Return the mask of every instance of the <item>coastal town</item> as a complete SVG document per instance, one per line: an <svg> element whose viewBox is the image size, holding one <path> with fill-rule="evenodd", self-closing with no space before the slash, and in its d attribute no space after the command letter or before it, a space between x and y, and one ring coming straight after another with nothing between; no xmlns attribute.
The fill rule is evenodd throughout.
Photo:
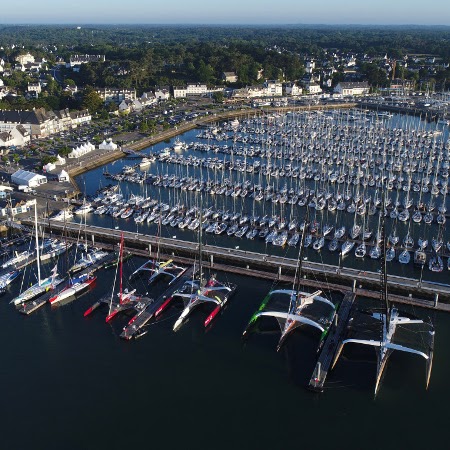
<svg viewBox="0 0 450 450"><path fill-rule="evenodd" d="M121 373L114 380L118 387L129 372L147 388L147 358L156 355L151 379L172 395L178 370L188 384L197 382L201 370L218 379L227 372L215 355L220 353L248 387L257 375L276 392L275 384L284 376L290 398L303 389L328 401L338 392L383 403L391 395L433 396L442 385L442 362L437 377L432 376L433 359L443 357L441 331L450 311L450 235L448 231L450 151L450 31L425 27L414 29L339 27L232 27L13 25L0 28L0 296L4 324L46 338L51 349L81 329L83 344L94 368L101 359L103 379L111 368ZM74 359L84 359L75 342ZM211 383L207 396L218 387ZM109 397L113 385L106 382ZM118 369L116 355L124 364Z"/></svg>

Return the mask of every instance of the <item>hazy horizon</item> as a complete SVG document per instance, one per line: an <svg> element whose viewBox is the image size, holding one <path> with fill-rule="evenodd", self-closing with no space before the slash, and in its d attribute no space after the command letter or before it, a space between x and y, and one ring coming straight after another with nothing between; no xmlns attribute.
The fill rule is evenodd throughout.
<svg viewBox="0 0 450 450"><path fill-rule="evenodd" d="M17 0L13 7L3 11L1 25L179 25L336 25L371 25L376 26L393 25L430 26L448 26L443 18L450 17L450 2L442 0L435 0L432 8L426 8L420 5L415 6L405 0L394 2L387 0L381 0L371 5L355 0L348 0L344 5L330 0L323 0L319 6L313 3L301 4L296 0L285 0L281 5L263 0L248 0L244 3L238 0L229 0L223 3L219 3L202 0L192 0L186 3L179 0L168 0L154 5L142 4L141 0L130 0L126 2L115 0L98 0L94 2L80 0L75 4L64 4L63 8L58 0L46 0L44 4L37 4L30 0Z"/></svg>

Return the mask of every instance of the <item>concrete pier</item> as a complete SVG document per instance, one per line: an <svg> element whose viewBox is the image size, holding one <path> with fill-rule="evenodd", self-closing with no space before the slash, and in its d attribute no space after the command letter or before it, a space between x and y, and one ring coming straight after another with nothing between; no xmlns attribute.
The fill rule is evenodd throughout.
<svg viewBox="0 0 450 450"><path fill-rule="evenodd" d="M209 264L213 255L214 269L261 278L284 281L291 281L293 277L297 263L295 259L263 254L237 249L224 248L210 245L202 246L205 267ZM379 273L366 271L362 272L356 269L348 268L341 268L331 265L308 261L304 261L302 267L305 278L304 283L313 287L323 288L325 283L328 288L345 292L353 288L355 295L373 298L379 298ZM390 299L395 302L445 311L450 311L450 304L443 301L435 303L435 294L439 294L440 299L450 299L450 285L423 281L419 284L415 279L392 275L388 275L388 284ZM160 256L165 255L174 260L185 264L193 261L198 255L198 243L131 232L123 231L126 250L145 257L149 257L149 250L159 248ZM86 225L86 233L95 237L96 245L106 248L113 248L120 240L122 231ZM64 223L41 218L39 225L45 229L51 229L54 237L56 233L67 234L68 238L76 241L79 231L79 224L73 223L66 223L64 232Z"/></svg>

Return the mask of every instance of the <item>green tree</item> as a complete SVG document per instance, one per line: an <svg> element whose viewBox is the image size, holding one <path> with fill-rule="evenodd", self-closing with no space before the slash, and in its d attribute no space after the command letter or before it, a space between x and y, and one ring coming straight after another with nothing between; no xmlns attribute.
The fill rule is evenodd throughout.
<svg viewBox="0 0 450 450"><path fill-rule="evenodd" d="M69 153L71 153L71 149L67 146L65 146L61 148L58 152L60 156L64 157L68 156Z"/></svg>
<svg viewBox="0 0 450 450"><path fill-rule="evenodd" d="M142 120L139 126L139 131L142 133L147 133L149 130L149 126L147 122L147 120Z"/></svg>
<svg viewBox="0 0 450 450"><path fill-rule="evenodd" d="M97 112L103 105L103 100L99 95L91 86L87 86L84 91L82 98L82 107L88 109L92 113Z"/></svg>
<svg viewBox="0 0 450 450"><path fill-rule="evenodd" d="M224 99L224 95L223 92L214 92L212 96L215 102L218 103L223 103Z"/></svg>

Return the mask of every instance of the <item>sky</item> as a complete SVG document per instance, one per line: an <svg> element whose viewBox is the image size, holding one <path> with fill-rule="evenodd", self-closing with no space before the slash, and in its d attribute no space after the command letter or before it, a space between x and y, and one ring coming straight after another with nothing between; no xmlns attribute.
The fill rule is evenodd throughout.
<svg viewBox="0 0 450 450"><path fill-rule="evenodd" d="M348 0L342 1L330 0L308 1L296 0L160 0L79 0L68 2L57 0L15 0L9 8L1 7L0 24L22 23L63 24L241 24L382 24L450 25L450 0L434 0L429 4L420 0Z"/></svg>

